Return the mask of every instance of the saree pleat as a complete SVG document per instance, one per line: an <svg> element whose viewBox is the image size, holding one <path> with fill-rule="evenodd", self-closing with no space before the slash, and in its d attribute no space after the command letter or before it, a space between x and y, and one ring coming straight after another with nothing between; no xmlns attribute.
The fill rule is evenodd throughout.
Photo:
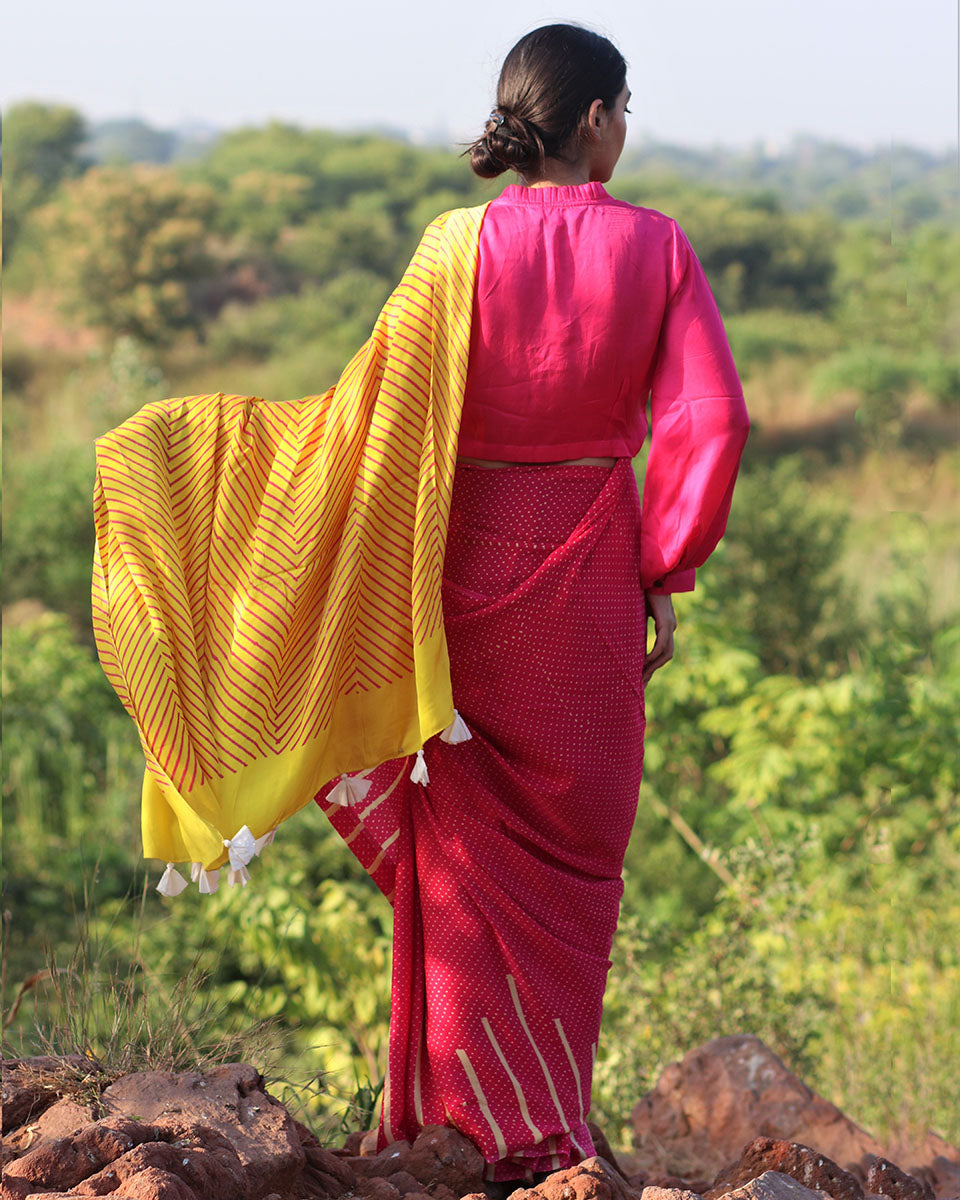
<svg viewBox="0 0 960 1200"><path fill-rule="evenodd" d="M645 604L640 582L640 500L630 458L613 467L547 464L491 470L459 463L454 480L442 591L453 695L472 737L456 746L432 737L423 748L429 783L410 782L411 758L392 760L365 774L371 785L363 802L346 808L318 795L317 801L394 907L394 946L388 1067L378 1133L378 1149L434 1123L453 1125L472 1139L487 1159L487 1179L530 1178L533 1172L561 1169L595 1153L586 1123L604 996L623 887L621 867L635 816L643 761Z"/></svg>

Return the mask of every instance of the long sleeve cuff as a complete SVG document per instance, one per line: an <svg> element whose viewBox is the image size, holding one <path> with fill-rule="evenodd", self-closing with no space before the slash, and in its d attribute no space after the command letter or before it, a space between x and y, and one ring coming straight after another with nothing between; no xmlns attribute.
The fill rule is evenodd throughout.
<svg viewBox="0 0 960 1200"><path fill-rule="evenodd" d="M669 573L656 580L645 590L652 594L669 594L694 591L695 585L695 568L690 568Z"/></svg>

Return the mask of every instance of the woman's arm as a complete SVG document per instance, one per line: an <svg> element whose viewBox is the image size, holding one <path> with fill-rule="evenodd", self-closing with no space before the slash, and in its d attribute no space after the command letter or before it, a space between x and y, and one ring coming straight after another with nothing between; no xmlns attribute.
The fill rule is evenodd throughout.
<svg viewBox="0 0 960 1200"><path fill-rule="evenodd" d="M682 230L674 223L672 287L661 328L651 391L651 441L644 482L641 535L641 581L648 594L661 595L693 589L696 568L706 561L724 532L749 424L740 382L717 307L703 269Z"/></svg>
<svg viewBox="0 0 960 1200"><path fill-rule="evenodd" d="M644 685L648 682L653 672L672 659L674 652L674 635L677 624L671 594L658 594L647 591L646 595L647 615L654 620L655 641L653 647L646 651L642 678Z"/></svg>

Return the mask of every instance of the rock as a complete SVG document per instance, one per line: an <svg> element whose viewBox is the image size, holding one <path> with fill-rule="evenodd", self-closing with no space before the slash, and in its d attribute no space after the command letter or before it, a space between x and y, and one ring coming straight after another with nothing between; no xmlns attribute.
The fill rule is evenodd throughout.
<svg viewBox="0 0 960 1200"><path fill-rule="evenodd" d="M426 1190L429 1200L459 1200L459 1192L454 1191L449 1187L442 1183L435 1183L427 1186Z"/></svg>
<svg viewBox="0 0 960 1200"><path fill-rule="evenodd" d="M400 1194L398 1190L390 1184L382 1177L359 1178L356 1188L356 1194L366 1200L399 1200Z"/></svg>
<svg viewBox="0 0 960 1200"><path fill-rule="evenodd" d="M619 1171L601 1157L595 1156L583 1160L568 1169L554 1172L534 1188L519 1190L513 1193L511 1200L603 1200L639 1200L639 1193L629 1186Z"/></svg>
<svg viewBox="0 0 960 1200"><path fill-rule="evenodd" d="M916 1177L900 1169L897 1165L885 1158L871 1158L866 1164L866 1186L868 1191L889 1197L893 1200L934 1200L933 1188L928 1180Z"/></svg>
<svg viewBox="0 0 960 1200"><path fill-rule="evenodd" d="M42 1056L3 1060L0 1066L2 1073L2 1131L4 1135L31 1121L60 1098L63 1085L68 1081L74 1083L86 1076L100 1074L99 1066L83 1055L67 1055L62 1057Z"/></svg>
<svg viewBox="0 0 960 1200"><path fill-rule="evenodd" d="M642 1168L650 1173L667 1173L685 1177L714 1176L727 1165L738 1159L744 1146L758 1135L803 1143L852 1171L865 1154L881 1155L883 1149L873 1137L798 1079L760 1039L752 1035L734 1035L712 1039L664 1069L654 1089L639 1101L632 1113L635 1143Z"/></svg>
<svg viewBox="0 0 960 1200"><path fill-rule="evenodd" d="M167 1127L153 1127L158 1139L143 1142L116 1159L101 1171L87 1178L74 1191L82 1195L103 1195L114 1191L129 1192L134 1188L136 1177L151 1168L159 1175L169 1174L186 1184L185 1200L245 1200L262 1197L263 1191L252 1192L237 1152L227 1138L211 1128L178 1120Z"/></svg>
<svg viewBox="0 0 960 1200"><path fill-rule="evenodd" d="M652 1175L647 1177L641 1176L627 1177L633 1186L637 1186L634 1180L641 1180L640 1189L641 1191L648 1187L661 1189L665 1191L673 1192L680 1191L702 1196L709 1189L710 1181L694 1182L677 1176L669 1175Z"/></svg>
<svg viewBox="0 0 960 1200"><path fill-rule="evenodd" d="M855 1176L839 1167L834 1161L810 1147L793 1142L758 1136L746 1146L737 1161L724 1169L704 1195L705 1200L715 1200L719 1197L731 1194L737 1189L767 1172L787 1175L809 1190L829 1193L836 1200L864 1200L863 1188Z"/></svg>
<svg viewBox="0 0 960 1200"><path fill-rule="evenodd" d="M806 1186L791 1175L774 1170L768 1170L744 1183L744 1185L725 1194L729 1200L784 1200L823 1200L824 1192Z"/></svg>
<svg viewBox="0 0 960 1200"><path fill-rule="evenodd" d="M167 1171L153 1167L149 1167L124 1180L119 1191L110 1193L112 1199L120 1195L126 1200L203 1200L204 1195L188 1185L182 1178ZM73 1196L98 1193L85 1193L75 1190Z"/></svg>
<svg viewBox="0 0 960 1200"><path fill-rule="evenodd" d="M614 1154L602 1129L595 1123L588 1120L586 1123L597 1155L612 1166L626 1180L627 1176Z"/></svg>
<svg viewBox="0 0 960 1200"><path fill-rule="evenodd" d="M905 1141L894 1141L886 1150L886 1158L902 1165L910 1176L923 1179L929 1182L936 1196L943 1200L960 1198L960 1149L948 1143L934 1131L929 1131L921 1143L915 1144ZM869 1163L863 1164L869 1169Z"/></svg>
<svg viewBox="0 0 960 1200"><path fill-rule="evenodd" d="M387 1177L387 1182L391 1184L403 1196L419 1193L423 1193L423 1184L405 1170L399 1170Z"/></svg>
<svg viewBox="0 0 960 1200"><path fill-rule="evenodd" d="M14 1158L39 1145L69 1135L94 1122L96 1118L92 1104L79 1104L72 1098L64 1097L55 1101L37 1116L4 1136L4 1161Z"/></svg>
<svg viewBox="0 0 960 1200"><path fill-rule="evenodd" d="M6 1167L4 1173L4 1180L25 1179L38 1186L53 1190L68 1190L128 1152L137 1145L155 1136L156 1129L128 1119L116 1119L97 1122L72 1135L54 1140L29 1150Z"/></svg>
<svg viewBox="0 0 960 1200"><path fill-rule="evenodd" d="M33 1184L26 1180L13 1178L8 1179L4 1176L0 1181L0 1200L28 1200L29 1196L33 1194Z"/></svg>
<svg viewBox="0 0 960 1200"><path fill-rule="evenodd" d="M404 1161L397 1168L404 1170L425 1185L445 1185L458 1198L469 1192L483 1191L482 1174L486 1164L476 1145L457 1130L447 1126L426 1125L416 1138ZM436 1197L437 1193L434 1186L428 1186L426 1190Z"/></svg>
<svg viewBox="0 0 960 1200"><path fill-rule="evenodd" d="M115 1116L85 1127L75 1134L36 1147L8 1166L3 1183L15 1188L19 1180L30 1186L20 1189L18 1198L38 1190L87 1196L111 1194L117 1200L246 1200L251 1197L237 1153L227 1139L213 1129L172 1120L162 1127Z"/></svg>
<svg viewBox="0 0 960 1200"><path fill-rule="evenodd" d="M361 1144L364 1138L368 1138L370 1133L374 1133L374 1149L375 1151L376 1131L354 1131L349 1134L344 1142L342 1147L338 1152L348 1156L357 1156L361 1155Z"/></svg>
<svg viewBox="0 0 960 1200"><path fill-rule="evenodd" d="M413 1146L403 1139L389 1144L376 1155L363 1155L341 1160L361 1178L386 1177L400 1170L406 1169L406 1162Z"/></svg>
<svg viewBox="0 0 960 1200"><path fill-rule="evenodd" d="M699 1194L689 1190L677 1187L667 1186L649 1185L642 1188L641 1195L641 1200L698 1200Z"/></svg>
<svg viewBox="0 0 960 1200"><path fill-rule="evenodd" d="M317 1144L305 1146L306 1164L302 1177L302 1187L310 1186L318 1196L340 1197L356 1189L358 1182L357 1176L346 1161L340 1158L334 1153L321 1147Z"/></svg>
<svg viewBox="0 0 960 1200"><path fill-rule="evenodd" d="M295 1123L283 1105L264 1091L262 1076L249 1064L226 1064L202 1075L197 1073L144 1072L128 1075L107 1087L102 1094L102 1101L109 1114L134 1114L146 1121L160 1121L172 1116L216 1130L231 1143L241 1162L250 1196L261 1197L275 1191L286 1197L293 1192L305 1167L306 1157Z"/></svg>

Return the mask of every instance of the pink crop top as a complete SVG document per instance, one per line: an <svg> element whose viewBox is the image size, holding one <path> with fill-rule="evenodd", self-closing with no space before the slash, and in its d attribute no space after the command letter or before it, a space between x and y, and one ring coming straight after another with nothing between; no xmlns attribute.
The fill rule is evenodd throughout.
<svg viewBox="0 0 960 1200"><path fill-rule="evenodd" d="M651 411L651 442L644 483L641 538L644 587L655 592L687 591L694 587L694 569L707 559L724 532L740 459L749 427L742 390L715 301L699 261L677 222L661 213L612 198L599 181L576 185L534 188L512 183L488 206L481 229L468 370L457 452L465 456L496 460L542 462L586 456L636 456L647 434L647 400Z"/></svg>

